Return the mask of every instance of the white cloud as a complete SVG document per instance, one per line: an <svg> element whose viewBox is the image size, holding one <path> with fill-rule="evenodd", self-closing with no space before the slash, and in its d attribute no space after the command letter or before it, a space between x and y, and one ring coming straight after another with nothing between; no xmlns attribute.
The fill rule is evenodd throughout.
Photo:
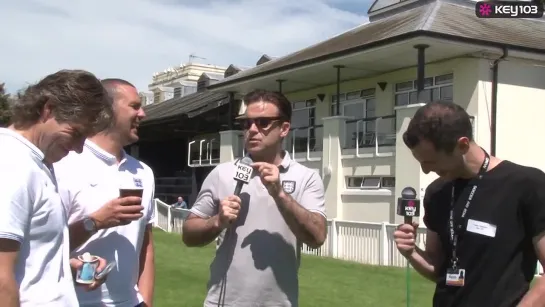
<svg viewBox="0 0 545 307"><path fill-rule="evenodd" d="M262 53L274 56L281 56L345 31L366 21L365 15L346 11L346 5L355 1L347 0L345 6L338 6L340 0L218 0L213 1L193 0L97 0L91 1L75 0L12 0L3 2L0 12L2 49L0 49L0 78L7 83L8 90L15 91L29 82L34 82L45 75L63 68L80 68L92 71L100 78L121 77L133 82L142 90L146 90L153 73L187 61L190 53L207 58L206 63L226 66L232 63L252 67ZM370 2L358 3L355 11L365 12ZM335 7L344 7L344 11Z"/></svg>

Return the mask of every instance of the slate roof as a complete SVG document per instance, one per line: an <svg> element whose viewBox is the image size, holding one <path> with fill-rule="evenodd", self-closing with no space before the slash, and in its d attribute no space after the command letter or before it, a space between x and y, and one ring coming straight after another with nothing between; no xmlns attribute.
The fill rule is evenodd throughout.
<svg viewBox="0 0 545 307"><path fill-rule="evenodd" d="M419 36L426 36L506 47L519 50L545 54L545 23L543 19L489 19L477 18L475 14L475 2L424 1L416 7L362 25L354 29L332 38L288 55L275 59L255 67L240 72L211 85L208 89L213 89L258 77L295 68L345 55L362 51L369 48L390 43L402 39Z"/></svg>
<svg viewBox="0 0 545 307"><path fill-rule="evenodd" d="M170 99L163 102L150 104L144 107L144 109L146 116L142 122L143 126L150 124L157 121L185 114L189 118L194 117L207 111L218 107L228 102L228 95L225 93L221 93L205 91L201 92L197 92L186 96Z"/></svg>

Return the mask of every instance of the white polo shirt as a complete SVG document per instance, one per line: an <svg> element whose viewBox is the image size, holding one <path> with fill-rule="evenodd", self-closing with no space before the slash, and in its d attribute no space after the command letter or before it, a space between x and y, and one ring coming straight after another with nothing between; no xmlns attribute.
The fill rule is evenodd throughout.
<svg viewBox="0 0 545 307"><path fill-rule="evenodd" d="M153 221L154 213L153 197L154 193L154 176L152 170L145 164L125 153L124 159L118 164L116 157L103 150L87 139L82 154L72 152L64 159L54 165L62 198L69 213L69 224L82 219L100 208L109 201L118 197L120 184L126 187L128 182L144 189L142 204L144 208L143 218L127 225L115 227L98 231L85 243L73 253L78 255L87 252L105 258L108 262L117 261L116 269L109 273L107 280L102 286L100 290L94 291L76 290L80 306L134 307L143 301L138 289L137 284L139 276L139 258L146 226Z"/></svg>
<svg viewBox="0 0 545 307"><path fill-rule="evenodd" d="M69 244L68 237L67 216L58 193L54 173L43 163L44 155L38 148L22 136L9 129L0 128L0 209L0 238L20 241L20 250L15 270L16 280L19 286L21 306L33 306L69 307L78 306L69 260Z"/></svg>

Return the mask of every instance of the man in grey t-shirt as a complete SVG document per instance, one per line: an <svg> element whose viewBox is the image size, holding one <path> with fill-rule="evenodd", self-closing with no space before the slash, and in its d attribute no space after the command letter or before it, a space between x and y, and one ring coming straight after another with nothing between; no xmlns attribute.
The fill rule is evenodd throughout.
<svg viewBox="0 0 545 307"><path fill-rule="evenodd" d="M327 233L323 182L317 173L291 159L288 153L282 150L282 141L290 131L291 103L281 93L257 90L246 95L243 99L247 106L245 115L240 119L244 129L246 150L254 162L252 178L243 188L239 197L233 195L236 183L233 177L238 161L224 163L216 167L207 177L183 227L183 241L188 246L203 246L213 241L225 229L224 238L216 253L211 269L207 296L203 306L250 307L259 306L298 307L298 271L300 256L299 242L303 242L311 247L318 248L324 243Z"/></svg>

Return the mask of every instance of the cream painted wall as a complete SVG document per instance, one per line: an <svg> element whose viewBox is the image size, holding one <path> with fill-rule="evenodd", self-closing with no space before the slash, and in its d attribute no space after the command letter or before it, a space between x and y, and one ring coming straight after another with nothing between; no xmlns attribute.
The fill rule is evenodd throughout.
<svg viewBox="0 0 545 307"><path fill-rule="evenodd" d="M486 86L478 80L488 78L488 60L473 58L459 58L426 66L426 77L454 73L453 93L455 102L466 108L469 114L479 119L481 114L487 110L479 105L480 95L484 95L479 86ZM344 176L352 176L381 175L396 176L396 182L413 186L423 195L428 184L438 177L434 174L425 175L421 172L415 174L412 170L418 170L419 166L400 165L401 169L396 171L395 156L395 147L388 150L393 153L388 157L376 157L374 149L362 148L363 158L356 158L353 150L343 150L342 169ZM342 210L342 215L336 217L349 220L381 222L385 221L396 222L395 206L398 195L391 192L383 191L379 194L373 191L347 190L345 186L341 192ZM416 79L416 67L412 67L369 78L349 81L341 83L341 93L371 88L376 88L376 116L394 115L394 87L397 83ZM299 101L316 98L318 94L326 94L325 100L316 104L316 124L322 124L321 118L329 116L331 96L336 94L336 84L298 92L285 93L291 101ZM477 120L477 131L482 132L477 139L489 140L489 128L486 130L487 120ZM409 151L402 151L407 156L403 161L411 161L416 164ZM377 86L377 82L388 82L384 92ZM296 155L303 164L305 154L301 153ZM315 156L322 156L319 152Z"/></svg>
<svg viewBox="0 0 545 307"><path fill-rule="evenodd" d="M394 170L395 158L392 156L388 157L376 157L368 159L348 158L344 158L342 161L343 171L346 176L390 176L394 175Z"/></svg>
<svg viewBox="0 0 545 307"><path fill-rule="evenodd" d="M478 106L477 100L472 97L476 87L474 82L477 78L479 74L479 64L481 60L487 63L487 61L473 58L460 58L433 64L426 65L426 77L441 75L454 72L454 96L458 103L466 108L470 114L475 115ZM353 80L341 83L341 93L370 88L376 88L376 97L377 103L376 116L384 116L393 114L394 102L394 85L397 83L416 79L416 67L413 67L388 73L370 78ZM336 83L331 85L298 92L289 92L284 94L293 102L316 98L318 94L326 94L324 101L318 103L316 109L317 124L322 124L320 119L329 115L331 95L336 95ZM377 86L377 82L388 82L384 92Z"/></svg>
<svg viewBox="0 0 545 307"><path fill-rule="evenodd" d="M543 119L545 112L545 67L514 61L506 61L499 64L498 106L497 115L497 147L496 155L500 158L524 165L536 167L545 171L545 160L543 156L545 123Z"/></svg>
<svg viewBox="0 0 545 307"><path fill-rule="evenodd" d="M330 189L334 189L335 195L328 193L328 208L332 209L331 216L343 220L378 222L402 222L395 214L396 201L403 187L412 186L417 190L419 198L423 198L426 187L438 177L434 174L423 174L418 163L403 144L401 138L403 131L397 130L397 146L390 148L391 156L377 157L373 149L362 149L363 157L356 158L354 153L347 151L317 152L310 155L315 161L308 161L306 153L296 153L296 158L299 162L319 172L323 176L328 161L321 161L323 157L327 159L331 156L341 159L332 172L339 175L327 180ZM545 123L542 119L545 109L545 67L534 66L515 61L500 62L498 100L498 128L497 153L499 157L545 170L545 161L541 156L542 148L540 139L532 136L535 131L545 131ZM475 136L478 143L486 149L490 150L490 124L491 78L490 60L471 58L460 58L426 66L426 76L430 77L452 72L454 76L453 93L455 102L464 107L470 115L475 116ZM341 83L341 92L345 92L375 87L380 80L389 83L383 92L376 86L377 116L394 115L394 94L393 87L396 83L416 79L416 68L410 68L375 77ZM396 189L365 190L347 189L343 177L348 176L396 176ZM335 84L296 93L286 93L291 102L315 98L317 94L326 94L324 101L318 102L316 108L317 124L322 124L322 118L329 116L330 96L336 92ZM406 125L418 107L398 108L397 129L406 129ZM334 131L335 136L343 133ZM323 148L327 148L325 139ZM421 217L426 213L421 210Z"/></svg>

